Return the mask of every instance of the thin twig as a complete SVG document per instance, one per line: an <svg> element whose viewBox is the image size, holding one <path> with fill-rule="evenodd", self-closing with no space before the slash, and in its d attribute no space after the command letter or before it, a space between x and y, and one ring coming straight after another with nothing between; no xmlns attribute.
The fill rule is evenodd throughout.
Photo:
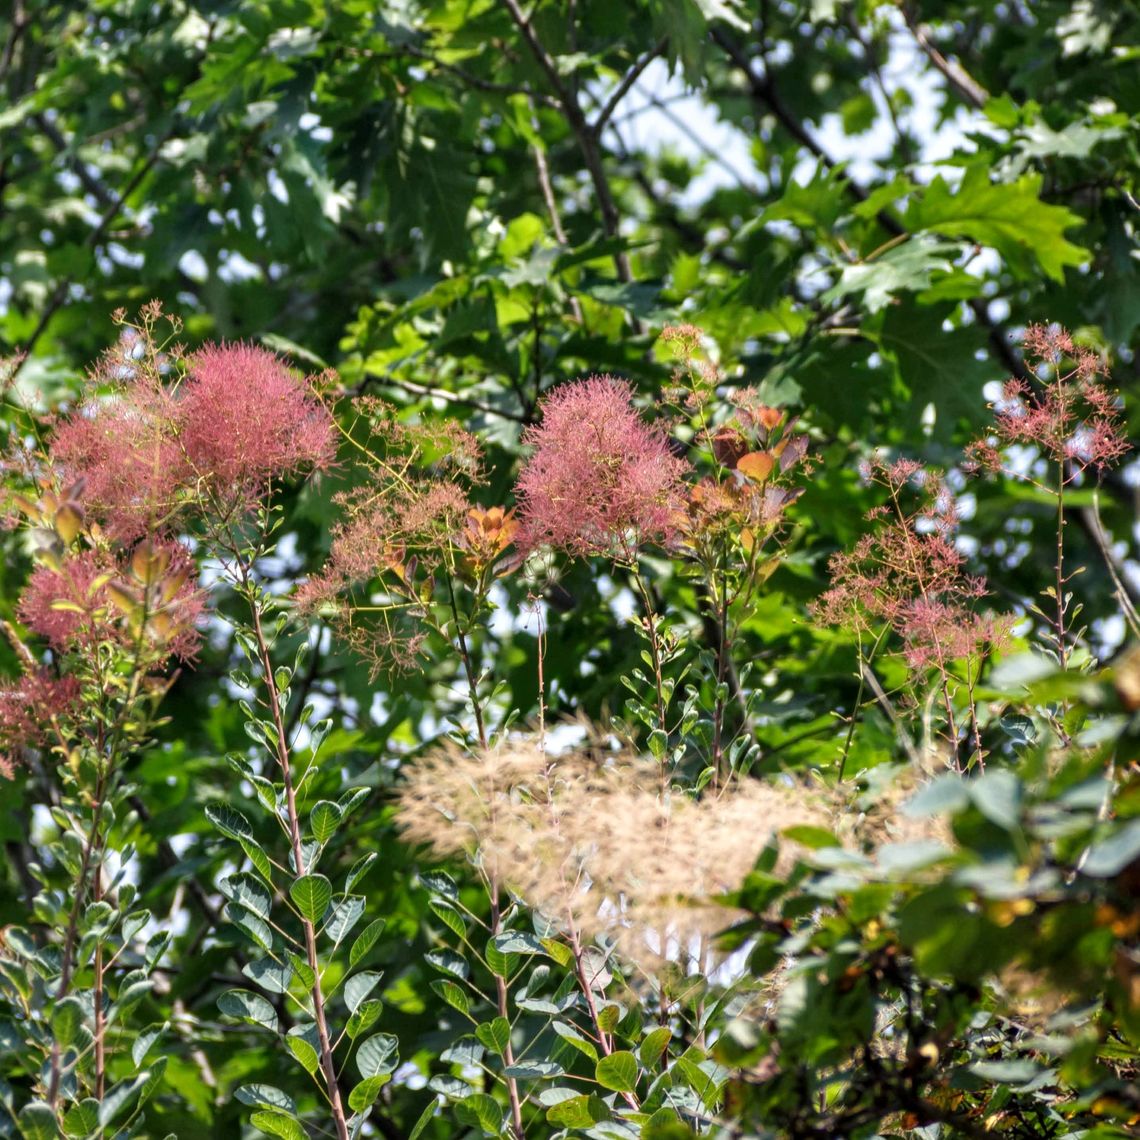
<svg viewBox="0 0 1140 1140"><path fill-rule="evenodd" d="M23 0L15 0L12 12L9 33L0 56L0 82L5 80L13 62L17 45L29 23L28 17L23 4Z"/></svg>
<svg viewBox="0 0 1140 1140"><path fill-rule="evenodd" d="M1116 594L1124 616L1134 637L1140 638L1140 615L1137 610L1134 590L1124 579L1118 561L1110 543L1100 515L1099 502L1099 491L1094 490L1092 508L1082 508L1079 514L1081 523L1098 548L1114 585Z"/></svg>
<svg viewBox="0 0 1140 1140"><path fill-rule="evenodd" d="M979 83L958 63L947 59L930 40L927 30L924 26L917 23L914 13L909 4L903 3L901 8L904 19L917 44L933 65L944 77L956 93L967 103L976 110L981 110L990 98L989 92Z"/></svg>
<svg viewBox="0 0 1140 1140"><path fill-rule="evenodd" d="M568 248L569 242L561 218L544 149L539 143L535 142L531 148L535 162L537 179L556 240L561 247ZM569 305L573 316L579 325L584 325L584 315L578 296L571 294L569 298ZM532 117L532 124L535 128L537 137L537 123Z"/></svg>
<svg viewBox="0 0 1140 1140"><path fill-rule="evenodd" d="M829 171L839 165L791 111L768 74L759 75L754 71L749 57L722 28L713 28L711 37L745 75L753 99L766 107L789 134L806 149ZM990 315L987 299L976 297L966 301L981 326L985 328L992 351L1012 376L1027 379L1028 375L1022 361L1013 348L1010 337ZM896 217L883 208L876 215L876 220L891 235L903 235L909 233ZM844 190L859 203L867 200L869 191L849 177L844 177Z"/></svg>
<svg viewBox="0 0 1140 1140"><path fill-rule="evenodd" d="M620 216L602 161L597 139L573 91L566 85L555 61L540 39L516 0L502 1L539 66L546 76L563 113L576 139L595 191L606 236L613 239L619 236ZM632 283L633 275L628 256L624 250L618 250L613 256L617 276L622 283ZM641 321L635 320L634 325L640 331Z"/></svg>
<svg viewBox="0 0 1140 1140"><path fill-rule="evenodd" d="M668 46L668 37L662 37L655 46L636 61L629 69L594 120L591 129L595 137L599 137L605 126L622 100L652 61L661 56Z"/></svg>
<svg viewBox="0 0 1140 1140"><path fill-rule="evenodd" d="M867 686L871 690L896 732L911 762L917 767L921 767L920 757L907 731L870 665L865 662L860 662L860 673Z"/></svg>
<svg viewBox="0 0 1140 1140"><path fill-rule="evenodd" d="M659 98L652 96L647 104L660 113L699 150L710 160L731 176L743 190L755 196L760 196L763 191L735 169L722 152L710 145L708 141L700 136L686 121Z"/></svg>
<svg viewBox="0 0 1140 1140"><path fill-rule="evenodd" d="M118 197L106 209L84 243L86 247L93 249L98 245L132 193L159 160L162 145L174 130L172 126L164 138L155 142L146 159L127 183ZM22 347L23 356L18 362L14 371L18 372L29 357L50 322L66 300L72 279L66 277L59 282L30 337Z"/></svg>
<svg viewBox="0 0 1140 1140"><path fill-rule="evenodd" d="M345 391L342 395L360 395L370 384L399 388L416 395L439 399L447 403L463 406L482 413L524 424L529 423L529 419L523 412L514 412L499 408L451 391L418 383L404 378L391 375L383 376L369 372L355 391Z"/></svg>

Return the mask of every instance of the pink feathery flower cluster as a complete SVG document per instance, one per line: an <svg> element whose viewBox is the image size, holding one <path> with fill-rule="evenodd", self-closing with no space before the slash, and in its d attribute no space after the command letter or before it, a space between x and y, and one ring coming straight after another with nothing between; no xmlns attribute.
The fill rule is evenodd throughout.
<svg viewBox="0 0 1140 1140"><path fill-rule="evenodd" d="M40 746L47 740L51 724L69 718L78 707L80 699L80 685L74 677L56 678L44 669L29 671L18 679L0 684L0 776L10 779L14 776L15 762L24 750Z"/></svg>
<svg viewBox="0 0 1140 1140"><path fill-rule="evenodd" d="M1027 330L1023 342L1028 365L1042 383L1039 390L1020 378L1008 378L993 408L995 418L992 433L970 445L966 452L973 465L997 472L1005 468L1003 449L1014 444L1034 447L1067 470L1066 483L1075 474L1092 467L1101 475L1131 450L1122 421L1119 396L1097 378L1108 374L1103 361L1095 353L1074 343L1070 334L1058 326L1031 325Z"/></svg>
<svg viewBox="0 0 1140 1140"><path fill-rule="evenodd" d="M70 554L56 565L43 563L35 569L18 603L18 617L31 631L43 637L56 653L93 653L99 645L112 642L132 652L145 648L149 658L192 660L199 648L205 594L195 585L193 560L188 550L180 543L152 541L139 544L129 555L117 559L102 550L87 550Z"/></svg>
<svg viewBox="0 0 1140 1140"><path fill-rule="evenodd" d="M886 623L901 638L905 660L913 671L934 667L944 670L955 660L977 654L986 645L1000 644L1009 636L1009 620L974 611L973 604L987 594L984 579L964 573L964 557L953 543L958 521L954 500L941 477L904 458L889 465L878 460L865 469L868 480L888 490L888 505L870 511L868 518L878 524L872 532L862 536L851 551L835 553L828 564L832 585L813 607L814 616L824 624L841 625L872 635ZM902 504L903 494L918 489L921 500L915 509Z"/></svg>
<svg viewBox="0 0 1140 1140"><path fill-rule="evenodd" d="M608 376L595 376L558 387L542 403L542 423L527 429L522 441L534 450L515 484L521 528L520 545L525 550L547 545L575 556L606 554L628 560L645 543L667 543L673 538L683 501L683 477L689 465L672 454L664 432L643 422L633 405L630 384Z"/></svg>
<svg viewBox="0 0 1140 1140"><path fill-rule="evenodd" d="M172 526L181 507L193 502L223 514L240 513L252 507L273 480L290 477L303 470L328 468L335 455L335 429L330 414L313 393L312 380L297 380L274 352L244 344L208 345L188 359L186 376L177 387L166 386L166 377L146 359L133 360L131 337L125 345L105 358L94 379L112 384L111 396L92 396L73 415L58 424L51 438L50 454L65 482L85 480L85 505L117 540L127 542Z"/></svg>
<svg viewBox="0 0 1140 1140"><path fill-rule="evenodd" d="M195 475L207 479L224 493L243 490L257 494L273 479L287 477L307 468L327 468L332 462L335 449L335 430L328 410L312 395L311 382L299 382L274 353L247 344L207 345L190 359L188 378L180 390L179 413L180 441Z"/></svg>
<svg viewBox="0 0 1140 1140"><path fill-rule="evenodd" d="M73 415L57 424L50 440L50 455L66 483L83 482L85 507L96 512L115 536L129 541L166 522L176 508L178 493L185 482L186 464L177 440L176 404L172 393L141 378L128 392L86 402Z"/></svg>

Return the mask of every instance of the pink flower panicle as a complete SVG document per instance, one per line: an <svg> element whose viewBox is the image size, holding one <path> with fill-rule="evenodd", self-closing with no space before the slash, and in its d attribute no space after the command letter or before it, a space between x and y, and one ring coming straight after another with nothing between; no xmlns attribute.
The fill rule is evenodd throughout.
<svg viewBox="0 0 1140 1140"><path fill-rule="evenodd" d="M259 347L240 344L207 345L189 360L189 374L180 391L178 424L181 444L194 473L211 483L223 496L258 496L272 480L291 476L308 469L325 469L335 456L335 430L329 411L314 397L309 383L298 381L275 354Z"/></svg>
<svg viewBox="0 0 1140 1140"><path fill-rule="evenodd" d="M115 574L115 567L105 555L92 549L64 558L58 566L42 564L34 570L21 596L17 610L20 620L33 632L45 638L54 651L64 653L75 650L90 651L107 638L111 600L106 587Z"/></svg>
<svg viewBox="0 0 1140 1140"><path fill-rule="evenodd" d="M976 612L972 606L987 593L984 579L964 573L964 557L953 543L958 521L953 497L941 477L908 459L887 464L877 460L864 467L865 478L888 491L888 505L871 510L867 517L877 524L873 531L862 536L851 551L835 553L828 564L832 585L812 608L816 618L824 624L841 625L871 636L885 623L900 637L907 664L916 672L933 667L945 672L953 661L974 655L1008 639L1010 620ZM920 493L918 506L909 510L902 505L902 494L913 489Z"/></svg>
<svg viewBox="0 0 1140 1140"><path fill-rule="evenodd" d="M289 478L305 470L327 468L334 459L336 432L331 415L314 393L314 378L299 380L272 351L245 344L207 345L188 359L176 347L165 353L153 342L152 323L125 329L117 345L101 361L91 381L100 388L55 426L48 455L61 483L85 481L85 504L111 537L127 545L152 533L173 529L179 516L191 507L229 516L250 510L274 480Z"/></svg>
<svg viewBox="0 0 1140 1140"><path fill-rule="evenodd" d="M534 450L515 484L521 528L520 547L528 550L547 545L575 556L606 554L628 561L642 544L671 542L683 500L683 477L688 464L672 455L664 432L643 422L633 405L630 384L609 376L594 376L557 387L542 403L542 422L525 430L523 442Z"/></svg>
<svg viewBox="0 0 1140 1140"><path fill-rule="evenodd" d="M317 612L370 666L373 674L409 669L419 663L437 584L461 567L473 508L465 488L479 478L481 454L476 438L454 425L401 423L395 409L367 396L354 401L356 416L347 429L355 443L354 455L364 457L362 475L351 489L333 496L343 516L332 528L332 548L324 569L297 590L293 600L302 612Z"/></svg>
<svg viewBox="0 0 1140 1140"><path fill-rule="evenodd" d="M996 472L1006 469L1004 450L1011 445L1031 446L1066 470L1065 481L1092 467L1100 476L1131 450L1122 421L1119 396L1097 378L1108 374L1104 363L1095 353L1074 343L1069 333L1058 326L1030 325L1023 340L1028 365L1041 382L1040 391L1019 377L1006 380L999 399L993 404L994 424L991 433L967 447L967 456L973 466Z"/></svg>
<svg viewBox="0 0 1140 1140"><path fill-rule="evenodd" d="M93 397L82 404L75 413L55 426L50 445L50 458L61 474L61 482L83 482L85 504L116 539L128 543L165 524L176 510L191 473L177 438L178 406L171 392L140 382L125 390L104 398Z"/></svg>
<svg viewBox="0 0 1140 1140"><path fill-rule="evenodd" d="M11 779L14 774L16 761L24 750L40 746L46 742L53 722L66 721L76 710L80 701L80 684L74 677L57 678L43 669L27 672L20 678L0 684L0 776Z"/></svg>
<svg viewBox="0 0 1140 1140"><path fill-rule="evenodd" d="M195 584L192 559L186 548L176 542L141 543L122 563L101 551L87 550L67 556L57 566L42 564L34 571L17 605L20 620L59 653L93 653L99 645L114 643L132 654L145 649L147 669L172 656L187 662L195 656L200 640L205 597Z"/></svg>

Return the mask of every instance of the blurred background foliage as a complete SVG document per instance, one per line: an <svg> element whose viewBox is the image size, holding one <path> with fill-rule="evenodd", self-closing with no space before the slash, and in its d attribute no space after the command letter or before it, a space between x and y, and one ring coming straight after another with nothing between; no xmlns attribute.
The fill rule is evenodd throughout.
<svg viewBox="0 0 1140 1140"><path fill-rule="evenodd" d="M813 626L805 608L827 586L827 556L854 543L873 499L856 468L876 448L947 469L989 420L987 385L1024 372L1016 338L1028 322L1059 321L1110 361L1134 433L1138 413L1140 14L1112 0L902 0L537 0L244 0L240 3L3 0L0 24L0 352L27 354L7 401L39 408L68 403L114 332L109 313L157 299L186 320L185 340L244 339L275 348L307 371L335 367L347 391L383 396L410 420L455 417L486 445L482 505L508 505L523 430L552 385L593 372L628 377L649 407L668 383L673 362L657 343L665 324L694 323L728 390L751 385L810 429L813 472L790 514L787 554L745 625L742 657L752 660L759 771L836 773L859 683L850 635ZM195 1037L169 1041L168 1088L149 1108L153 1134L239 1136L244 1109L228 1095L242 1081L275 1078L281 1061L255 1032L219 1024L213 1001L236 973L235 942L212 885L231 853L206 825L204 804L237 797L225 753L244 746L243 717L222 682L233 656L223 600L198 666L182 672L164 708L170 720L137 769L139 879L146 902L176 933L159 1003L199 1018ZM417 857L396 839L389 793L401 770L466 714L453 660L437 654L397 681L378 678L326 638L312 658L304 684L337 724L323 749L371 797L342 837L345 867L365 850L380 855L362 888L387 926L375 955L386 972L384 1026L426 1073L439 1051L440 998L427 986L425 904ZM579 562L561 569L555 586L510 577L496 594L500 614L474 650L525 724L537 713L537 604L545 611L547 717L605 720L621 710L615 678L637 666L641 643L623 617L630 596L620 574ZM1073 494L1068 540L1091 651L1108 658L1126 634L1097 537L1102 520L1119 574L1135 601L1136 479L1128 467ZM1051 504L1007 481L973 481L962 499L971 555L1009 610L1037 594L1053 538ZM49 791L29 774L0 787L0 924L20 918ZM335 473L283 498L285 541L271 572L282 589L320 566L329 550ZM902 758L883 709L870 707L853 738L847 774ZM662 565L656 588L695 645L706 636L697 591ZM406 1137L431 1093L400 1080L389 1088L377 1135ZM8 620L30 563L16 536L5 534L0 611ZM445 1119L431 1125L438 1137L459 1135Z"/></svg>

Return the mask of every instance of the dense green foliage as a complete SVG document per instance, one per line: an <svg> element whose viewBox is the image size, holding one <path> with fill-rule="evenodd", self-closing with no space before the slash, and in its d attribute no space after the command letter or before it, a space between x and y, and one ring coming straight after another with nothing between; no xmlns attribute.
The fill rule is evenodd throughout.
<svg viewBox="0 0 1140 1140"><path fill-rule="evenodd" d="M317 386L340 431L337 463L325 466L320 447L234 457L225 447L254 421L212 395L192 436L151 423L164 444L227 460L248 493L235 500L203 458L171 488L161 531L193 540L211 615L195 661L171 669L178 630L157 622L183 587L177 552L114 531L115 511L49 468L11 466L0 607L0 733L15 770L0 792L0 1136L647 1136L1125 1136L1140 1122L1140 789L1135 467L1108 443L1136 435L1140 306L1140 16L1110 0L973 3L518 0L279 0L210 4L4 0L0 37L0 352L17 358L2 404L6 443L43 446L83 393L120 398L134 344L168 335L150 308L116 364L85 374L148 301L182 317L184 345L241 340L273 349L303 372L337 371ZM541 447L590 483L541 401L556 386L595 373L627 379L643 428L612 412L627 450L606 453L605 508L621 536L521 561L512 542L518 473ZM81 549L115 561L114 596L95 607L114 637L49 645L42 634L67 608L30 616L19 600L33 574ZM872 560L945 532L989 583L980 602L966 583L879 586L877 610L832 558L876 532ZM1020 377L1024 416L1063 405L1065 360L1112 395L1019 438L995 386ZM626 866L660 847L668 815L671 908L643 921ZM57 734L28 732L18 675L75 680ZM558 818L607 921L536 873L561 842ZM986 609L1011 616L961 643L907 624L919 594L965 626ZM480 817L457 842L423 823L435 796L463 821L473 801L498 807L526 834ZM1054 371L1025 364L1024 330L1054 321L1074 332ZM562 766L469 770L547 733ZM643 459L665 521L616 500L629 460ZM643 963L645 930L686 929L701 922ZM156 385L183 373L152 345ZM679 489L667 478L671 453L693 465ZM387 601L378 620L343 605ZM318 578L300 609L293 587Z"/></svg>

